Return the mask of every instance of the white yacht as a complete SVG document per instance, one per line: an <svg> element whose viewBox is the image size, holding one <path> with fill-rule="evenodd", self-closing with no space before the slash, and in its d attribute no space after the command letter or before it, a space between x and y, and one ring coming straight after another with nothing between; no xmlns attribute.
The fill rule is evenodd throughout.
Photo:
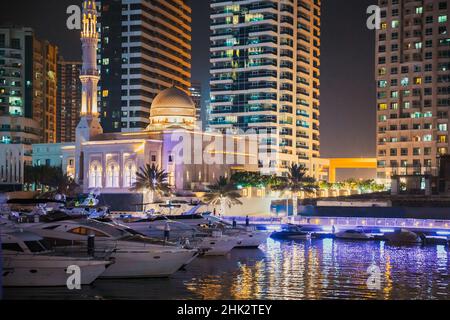
<svg viewBox="0 0 450 320"><path fill-rule="evenodd" d="M213 216L208 216L206 219L211 222L217 227L223 230L224 235L232 236L237 238L235 248L257 248L261 245L267 242L267 240L270 235L269 233L262 231L257 231L254 226L239 226L233 227L231 223L228 222Z"/></svg>
<svg viewBox="0 0 450 320"><path fill-rule="evenodd" d="M241 240L233 236L223 235L222 231L218 230L211 230L207 232L197 232L194 238L195 244L202 252L203 250L205 256L220 256L228 254L236 245L236 242Z"/></svg>
<svg viewBox="0 0 450 320"><path fill-rule="evenodd" d="M182 238L195 237L198 232L209 232L208 229L220 229L223 235L231 237L235 239L235 244L234 248L256 248L267 241L270 234L262 231L258 231L253 227L248 227L240 226L234 227L229 223L217 217L211 216L205 216L195 214L191 215L165 216L155 216L145 219L131 220L125 223L129 227L139 232L153 236L162 236L165 225L169 223L171 230L171 234L176 238Z"/></svg>
<svg viewBox="0 0 450 320"><path fill-rule="evenodd" d="M29 224L28 226L29 230L40 235L50 242L53 246L58 247L72 248L75 246L86 248L86 243L89 236L95 235L95 253L99 254L103 252L112 251L112 257L115 262L101 277L104 278L131 278L154 277L167 277L173 274L183 267L190 263L198 254L198 249L186 249L170 243L159 241L136 234L131 233L122 228L109 224L87 219L81 220L67 220L47 223Z"/></svg>
<svg viewBox="0 0 450 320"><path fill-rule="evenodd" d="M205 229L200 228L202 222L206 224L208 220L191 217L180 220L171 220L165 216L158 216L157 218L134 220L136 221L124 221L123 224L129 228L147 236L161 238L164 234L164 230L168 224L170 228L170 238L179 241L185 242L186 240L190 241L192 246L198 247L202 253L203 251L205 256L211 256L224 255L231 251L241 239L240 237L224 235L221 230Z"/></svg>
<svg viewBox="0 0 450 320"><path fill-rule="evenodd" d="M370 233L365 232L362 228L356 228L358 229L353 229L343 230L335 234L335 238L339 239L350 240L370 240L374 239L374 236Z"/></svg>
<svg viewBox="0 0 450 320"><path fill-rule="evenodd" d="M102 274L111 263L109 260L96 259L89 257L74 257L57 255L47 246L42 237L29 232L21 232L9 230L5 233L1 233L1 237L3 260L3 285L7 287L42 287L65 286L70 275L66 272L69 266L75 266L80 267L81 285L87 285L92 283Z"/></svg>

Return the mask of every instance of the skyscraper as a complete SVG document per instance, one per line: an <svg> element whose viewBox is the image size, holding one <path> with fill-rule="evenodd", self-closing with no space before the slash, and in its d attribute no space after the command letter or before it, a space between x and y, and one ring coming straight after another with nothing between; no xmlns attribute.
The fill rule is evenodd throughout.
<svg viewBox="0 0 450 320"><path fill-rule="evenodd" d="M80 78L81 62L75 61L66 61L61 57L58 62L58 70L57 117L57 142L75 142L75 130L78 123L81 110L81 83Z"/></svg>
<svg viewBox="0 0 450 320"><path fill-rule="evenodd" d="M203 120L202 113L202 87L200 82L196 81L192 81L191 87L189 88L190 94L190 95L196 106L196 120L199 121Z"/></svg>
<svg viewBox="0 0 450 320"><path fill-rule="evenodd" d="M176 86L188 93L190 87L191 65L191 10L186 0L153 0L149 1L139 0L102 0L97 2L99 6L100 40L98 53L99 67L102 77L99 86L99 110L102 124L106 132L139 131L148 126L150 107L154 97L161 91L172 86Z"/></svg>
<svg viewBox="0 0 450 320"><path fill-rule="evenodd" d="M33 74L34 78L33 85L33 91L32 118L39 122L42 133L41 141L45 143L56 143L57 128L57 106L56 102L57 98L57 70L58 48L47 41L40 41L35 39L33 43L34 48L33 57Z"/></svg>
<svg viewBox="0 0 450 320"><path fill-rule="evenodd" d="M449 77L450 64L448 8L448 0L438 0L409 1L401 0L380 0L379 4L381 8L381 29L377 31L376 46L377 115L377 136L378 178L389 182L392 176L429 175L436 171L439 155L449 154L449 134L448 136L450 98Z"/></svg>
<svg viewBox="0 0 450 320"><path fill-rule="evenodd" d="M56 65L58 48L47 41L37 39L32 29L28 28L2 27L0 31L0 113L2 129L2 143L19 143L30 144L38 142L56 142L56 82L57 72Z"/></svg>
<svg viewBox="0 0 450 320"><path fill-rule="evenodd" d="M222 131L241 129L246 132L251 129L259 135L260 168L263 172L283 174L291 163L299 163L307 167L312 175L316 175L316 160L320 156L319 115L320 17L320 0L263 0L235 1L211 0L211 30L211 101L209 123L210 129Z"/></svg>

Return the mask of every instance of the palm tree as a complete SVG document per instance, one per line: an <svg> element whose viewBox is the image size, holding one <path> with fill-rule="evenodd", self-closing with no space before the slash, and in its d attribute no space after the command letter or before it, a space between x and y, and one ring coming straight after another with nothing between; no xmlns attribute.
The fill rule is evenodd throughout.
<svg viewBox="0 0 450 320"><path fill-rule="evenodd" d="M148 191L150 195L150 203L154 202L154 195L160 195L167 194L171 192L168 182L168 175L166 171L153 164L152 165L146 164L145 166L140 168L136 175L136 180L133 185L130 191Z"/></svg>
<svg viewBox="0 0 450 320"><path fill-rule="evenodd" d="M53 187L54 187L56 192L65 196L71 197L75 197L77 194L81 192L80 187L75 181L74 178L69 175L65 173L60 172L56 177Z"/></svg>
<svg viewBox="0 0 450 320"><path fill-rule="evenodd" d="M209 186L210 192L205 195L203 200L208 204L213 206L220 205L221 209L221 214L225 214L225 206L228 206L230 208L234 205L242 205L242 203L239 199L241 196L239 192L237 192L233 184L234 183L229 182L225 177L220 177L217 181L215 185Z"/></svg>
<svg viewBox="0 0 450 320"><path fill-rule="evenodd" d="M315 192L318 188L315 182L315 179L307 176L307 170L304 166L296 164L292 164L289 168L287 177L280 178L281 182L276 188L276 189L285 191L289 191L291 194L293 206L293 215L296 216L298 215L298 192L304 192L307 194L311 194Z"/></svg>

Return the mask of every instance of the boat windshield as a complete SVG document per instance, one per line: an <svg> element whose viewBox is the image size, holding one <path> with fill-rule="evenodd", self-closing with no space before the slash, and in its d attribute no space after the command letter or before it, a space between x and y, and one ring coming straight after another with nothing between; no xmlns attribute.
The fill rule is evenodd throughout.
<svg viewBox="0 0 450 320"><path fill-rule="evenodd" d="M2 247L1 245L2 250L7 251L19 252L23 252L23 249L21 247L18 243L2 243Z"/></svg>
<svg viewBox="0 0 450 320"><path fill-rule="evenodd" d="M25 244L29 249L32 253L36 253L40 252L49 251L50 249L50 248L45 242L41 241L24 241Z"/></svg>

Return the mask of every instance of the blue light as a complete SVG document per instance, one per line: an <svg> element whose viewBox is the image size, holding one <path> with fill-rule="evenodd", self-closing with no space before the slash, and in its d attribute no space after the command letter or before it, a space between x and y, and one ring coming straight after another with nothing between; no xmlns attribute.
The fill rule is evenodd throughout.
<svg viewBox="0 0 450 320"><path fill-rule="evenodd" d="M380 232L383 233L391 233L395 232L395 229L380 229Z"/></svg>
<svg viewBox="0 0 450 320"><path fill-rule="evenodd" d="M450 236L450 231L438 231L437 230L436 235L443 236Z"/></svg>

